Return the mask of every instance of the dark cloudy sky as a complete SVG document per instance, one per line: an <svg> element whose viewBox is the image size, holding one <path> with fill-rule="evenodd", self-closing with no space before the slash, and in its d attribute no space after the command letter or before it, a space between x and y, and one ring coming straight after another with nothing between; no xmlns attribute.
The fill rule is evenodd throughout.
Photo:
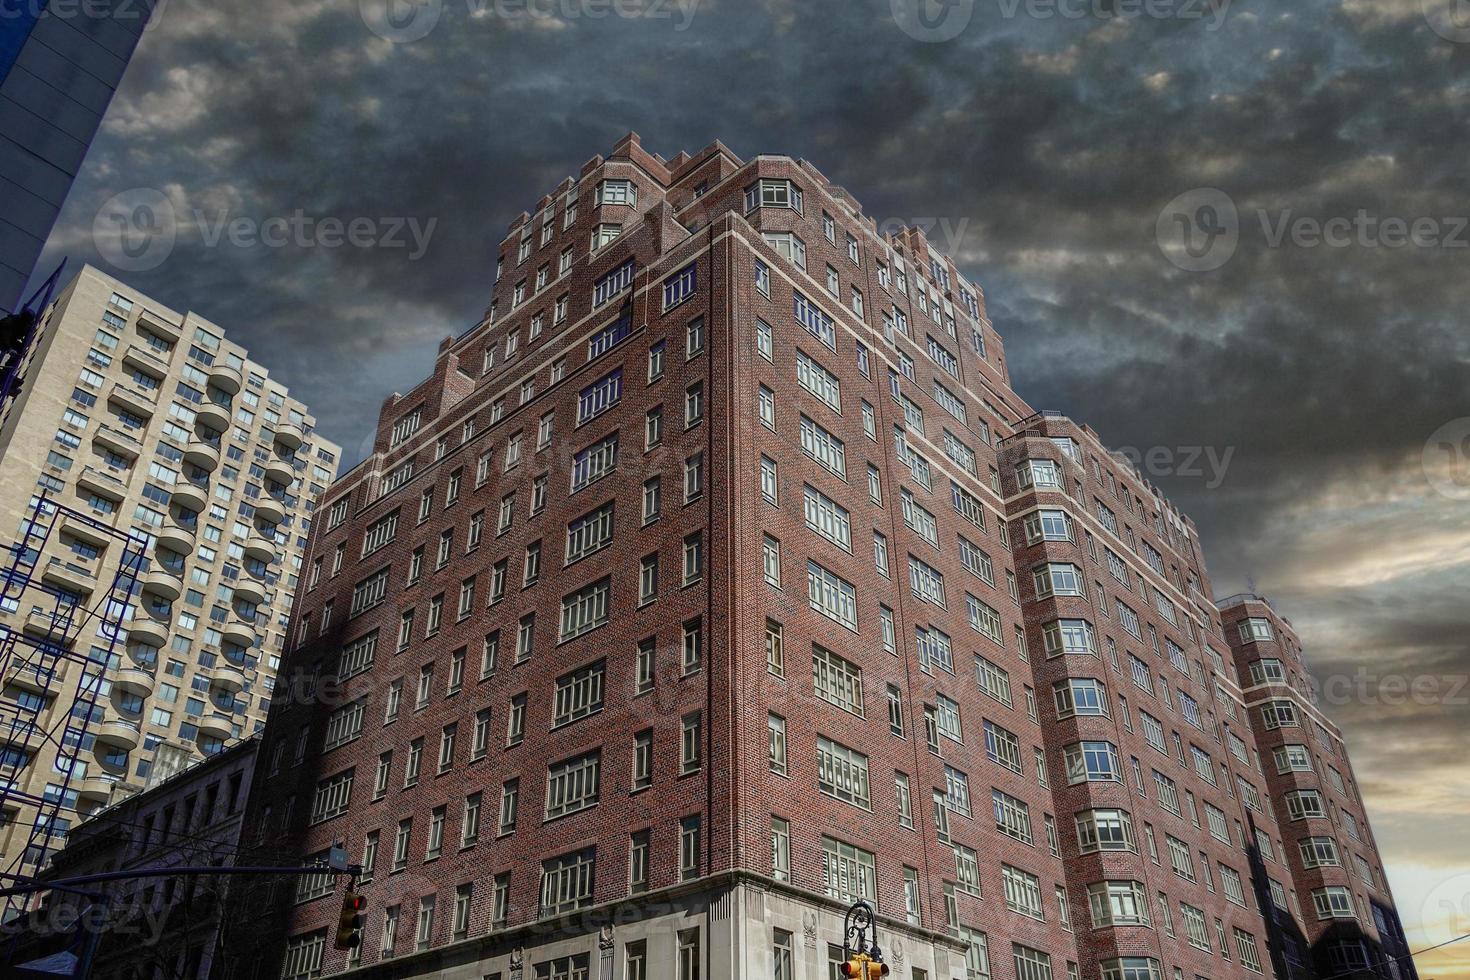
<svg viewBox="0 0 1470 980"><path fill-rule="evenodd" d="M510 219L629 129L666 157L721 139L742 155L770 152L808 157L881 220L933 221L933 235L985 289L1019 389L1031 402L1088 420L1111 445L1168 450L1158 481L1201 525L1218 594L1256 587L1295 621L1349 740L1405 919L1418 946L1470 931L1469 769L1470 669L1470 229L1470 23L1433 0L1151 0L1056 0L620 0L646 17L606 15L606 0L535 0L536 15L504 0L419 0L418 18L383 19L385 0L169 0L141 46L48 248L117 272L118 241L93 232L106 201L163 195L175 221L175 245L154 268L121 274L144 292L212 319L254 350L318 412L321 430L358 457L384 394L413 384L429 369L437 340L472 325L487 304L497 243ZM310 217L432 220L428 247L269 246L214 237L222 218L255 221L299 212ZM1425 962L1427 977L1470 976L1470 943ZM1311 222L1369 216L1325 243ZM1417 698L1395 697L1394 677L1417 682ZM1203 446L1224 471L1187 462ZM1418 224L1409 243L1386 219ZM1193 254L1171 235L1192 230Z"/></svg>

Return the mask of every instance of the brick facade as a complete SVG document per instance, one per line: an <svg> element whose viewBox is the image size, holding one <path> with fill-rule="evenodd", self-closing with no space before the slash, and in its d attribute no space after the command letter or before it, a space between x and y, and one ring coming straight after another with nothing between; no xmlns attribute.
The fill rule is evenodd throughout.
<svg viewBox="0 0 1470 980"><path fill-rule="evenodd" d="M309 545L311 575L294 611L291 665L304 698L276 700L251 821L266 844L305 857L340 842L357 855L378 835L361 959L327 948L338 909L333 897L296 904L266 894L260 953L241 957L246 976L290 975L358 969L363 976L666 977L774 975L820 980L854 894L876 900L886 958L903 977L1099 978L1106 960L1136 978L1247 977L1240 952L1248 934L1263 972L1275 973L1246 845L1252 820L1282 850L1269 803L1246 809L1237 777L1266 793L1192 526L1081 424L1032 409L1015 393L980 291L914 229L885 240L849 196L807 162L764 156L742 162L721 145L664 161L629 136L511 224L485 322L442 345L432 378L384 404L373 455L329 490ZM598 758L597 804L563 816L548 806L549 767ZM1093 926L1088 885L1139 881L1148 923ZM1080 854L1077 810L1126 809L1135 849ZM1056 684L1100 680L1107 713L1058 718ZM584 889L548 894L549 861L579 852L596 859ZM1060 618L1091 623L1092 651L1047 656L1049 625ZM612 505L608 544L565 564L567 542L588 540L573 522ZM1053 561L1080 569L1081 596L1038 596L1035 568ZM576 670L601 665L600 709L562 723L555 712L577 702ZM366 697L361 735L324 749L331 712ZM1085 743L1115 768L1071 785L1067 748ZM351 769L350 801L333 817L311 819L328 781ZM582 488L589 450L616 433L616 466ZM1016 483L1029 460L1049 461L1062 478L1057 489ZM386 567L386 595L351 617L353 593ZM481 793L479 839L460 847L467 795ZM501 799L513 779L519 810L514 833L498 835ZM1192 881L1170 869L1169 838L1184 846ZM565 598L606 580L609 592L566 611ZM1160 804L1155 769L1176 787L1178 814ZM1184 903L1204 917L1198 948L1187 941ZM401 821L412 820L405 866L392 870ZM405 789L404 764L421 739L422 773ZM1142 734L1145 709L1163 726L1162 750ZM520 696L525 695L524 740L507 744ZM1064 532L1028 543L1028 516ZM438 771L445 726L456 725L450 765ZM383 955L383 920L397 907L391 958ZM637 766L643 736L653 745L647 786ZM476 748L476 716L489 709L488 745ZM375 795L375 772L391 751L387 791ZM1137 656L1155 693L1137 687L1129 655ZM527 549L539 541L538 575L526 583ZM494 669L480 669L490 635L499 636ZM384 723L394 683L402 684L397 719ZM467 929L459 933L455 905L466 887ZM647 880L632 875L647 833ZM415 696L424 669L433 669L423 709ZM1221 836L1210 836L1206 804L1219 810ZM1239 897L1228 894L1222 865L1239 875ZM427 850L442 806L443 848ZM498 881L510 882L503 919L495 901ZM660 440L650 440L650 414L661 408ZM435 903L420 945L420 906ZM369 667L360 644L377 631ZM632 280L607 284L631 260ZM443 620L426 636L440 594Z"/></svg>

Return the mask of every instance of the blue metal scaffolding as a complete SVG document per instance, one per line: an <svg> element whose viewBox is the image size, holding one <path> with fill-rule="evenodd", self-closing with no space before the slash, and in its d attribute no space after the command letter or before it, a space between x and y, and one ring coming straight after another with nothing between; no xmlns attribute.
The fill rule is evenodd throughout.
<svg viewBox="0 0 1470 980"><path fill-rule="evenodd" d="M12 746L0 760L0 811L27 805L37 809L23 850L17 851L0 877L7 884L27 884L41 871L58 832L63 811L74 810L72 781L82 758L110 662L126 642L131 599L146 561L147 539L57 503L44 493L33 499L17 541L8 547L9 565L0 571L0 604L11 611L19 627L0 624L0 686L15 685L38 695L23 701L0 701L0 731ZM62 525L107 542L106 551L120 555L110 583L97 582L88 602L74 592L46 580L42 555ZM56 775L46 789L23 788L17 776L34 761L34 748L48 741L56 747ZM7 922L26 911L31 895L8 895L0 922ZM83 628L95 622L95 642L83 642ZM70 669L81 672L74 685L66 676Z"/></svg>

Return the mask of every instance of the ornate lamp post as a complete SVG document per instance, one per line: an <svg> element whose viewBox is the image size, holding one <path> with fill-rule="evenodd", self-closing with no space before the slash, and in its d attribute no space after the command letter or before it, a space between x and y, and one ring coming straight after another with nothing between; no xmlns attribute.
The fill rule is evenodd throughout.
<svg viewBox="0 0 1470 980"><path fill-rule="evenodd" d="M867 902L859 900L849 908L844 921L844 943L842 973L849 980L879 980L889 974L889 966L882 961L882 954L877 941L873 910ZM868 930L872 930L872 942L868 941Z"/></svg>

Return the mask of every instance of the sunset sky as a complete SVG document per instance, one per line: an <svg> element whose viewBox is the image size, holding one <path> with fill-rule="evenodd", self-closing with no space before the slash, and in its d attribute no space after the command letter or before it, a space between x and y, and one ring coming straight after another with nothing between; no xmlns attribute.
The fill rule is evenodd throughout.
<svg viewBox="0 0 1470 980"><path fill-rule="evenodd" d="M429 372L438 340L474 324L488 303L496 246L512 217L631 129L666 158L720 139L742 156L776 152L810 159L882 224L917 223L982 286L1023 397L1089 423L1114 447L1159 448L1156 482L1199 523L1217 596L1250 589L1269 595L1299 630L1330 715L1344 727L1392 884L1414 949L1470 932L1470 684L1470 229L1470 27L1430 0L1157 0L1154 16L1123 0L622 0L615 15L605 1L538 0L535 14L503 0L424 0L385 19L384 0L167 0L142 43L42 260L88 260L168 304L212 319L247 346L269 350L270 369L318 412L321 431L359 460L382 398ZM272 246L214 237L228 219L295 215L416 220L426 247ZM173 249L150 268L130 270L98 211L118 194L166 197L176 224ZM1235 217L1201 262L1167 240L1175 200L1227 202ZM1470 941L1421 958L1423 978L1470 978ZM1330 242L1311 232L1332 219L1355 219ZM1412 242L1393 237L1390 219L1419 229Z"/></svg>

